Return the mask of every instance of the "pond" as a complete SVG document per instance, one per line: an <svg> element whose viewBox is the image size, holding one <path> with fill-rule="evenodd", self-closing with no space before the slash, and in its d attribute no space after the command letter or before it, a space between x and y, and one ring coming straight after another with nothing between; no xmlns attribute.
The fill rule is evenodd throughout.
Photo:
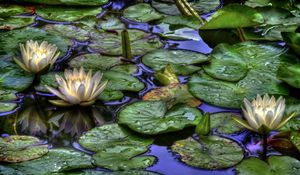
<svg viewBox="0 0 300 175"><path fill-rule="evenodd" d="M199 0L89 0L0 0L0 174L11 175L53 174L58 175L95 175L102 174L147 175L157 174L172 175L262 175L293 175L300 174L300 70L299 58L300 42L300 3L289 0L213 0L209 1Z"/></svg>

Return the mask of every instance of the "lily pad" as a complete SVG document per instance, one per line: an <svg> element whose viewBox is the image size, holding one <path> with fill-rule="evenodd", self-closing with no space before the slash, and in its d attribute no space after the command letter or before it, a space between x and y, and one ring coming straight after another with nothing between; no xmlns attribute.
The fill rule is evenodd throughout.
<svg viewBox="0 0 300 175"><path fill-rule="evenodd" d="M192 73L201 69L200 67L195 65L196 64L202 63L207 61L210 59L205 55L203 54L190 51L178 50L167 50L159 49L161 50L156 50L145 55L142 59L143 63L156 71L162 70L164 68L168 65L171 65L176 74L178 74L187 75Z"/></svg>
<svg viewBox="0 0 300 175"><path fill-rule="evenodd" d="M298 173L300 169L300 163L298 160L291 157L285 156L271 156L267 158L267 163L262 160L253 157L245 160L240 164L236 167L237 173L239 175L261 175L262 173L265 175L294 175Z"/></svg>
<svg viewBox="0 0 300 175"><path fill-rule="evenodd" d="M0 30L13 30L15 29L24 27L34 23L35 21L35 17L33 16L23 16L25 17L17 16L13 16L15 17L4 18L0 18Z"/></svg>
<svg viewBox="0 0 300 175"><path fill-rule="evenodd" d="M170 132L177 131L184 129L184 128L198 124L199 120L202 115L198 109L190 107L183 105L177 105L173 106L170 110L167 110L167 104L162 101L139 101L141 102L136 102L126 106L119 112L118 119L118 124L123 124L135 131L143 134L147 134L152 135Z"/></svg>
<svg viewBox="0 0 300 175"><path fill-rule="evenodd" d="M138 67L136 65L130 64L124 64L122 65L118 65L111 68L110 70L113 71L119 72L131 75L132 74L136 73L138 71Z"/></svg>
<svg viewBox="0 0 300 175"><path fill-rule="evenodd" d="M237 115L230 113L215 113L217 114L212 114L210 118L211 119L210 124L211 124L211 128L217 132L217 133L226 134L235 134L242 131L244 128L241 126L232 118L236 116Z"/></svg>
<svg viewBox="0 0 300 175"><path fill-rule="evenodd" d="M106 4L109 1L107 0L88 0L90 1L84 0L18 0L16 1L23 2L37 3L41 4L56 5L66 5L83 6L97 6Z"/></svg>
<svg viewBox="0 0 300 175"><path fill-rule="evenodd" d="M190 94L188 90L187 85L175 84L170 84L170 85L154 89L150 91L143 96L143 100L148 101L164 101L168 104L167 105L169 108L178 103L183 103L188 105L192 107L196 107L200 105L201 103L200 101L195 98Z"/></svg>
<svg viewBox="0 0 300 175"><path fill-rule="evenodd" d="M96 71L100 70L102 71L107 70L114 66L118 65L122 63L121 58L122 60L122 57L118 57L106 56L99 54L85 54L74 58L68 63L70 67L75 68L83 67L86 69L91 69Z"/></svg>
<svg viewBox="0 0 300 175"><path fill-rule="evenodd" d="M50 20L57 21L64 21L71 22L79 20L89 16L95 16L101 12L102 10L101 8L95 7L79 7L81 8L69 7L52 6L49 6L45 7L37 7L36 9L36 13L43 18Z"/></svg>
<svg viewBox="0 0 300 175"><path fill-rule="evenodd" d="M156 11L156 10L152 8L150 4L144 3L140 3L129 7L124 10L123 14L125 18L136 22L149 22L155 20L161 19L163 16L163 15L157 12Z"/></svg>
<svg viewBox="0 0 300 175"><path fill-rule="evenodd" d="M25 174L35 174L46 175L58 172L62 172L72 170L83 168L90 168L92 167L91 162L91 157L87 155L84 153L75 151L71 149L68 149L59 148L55 149L52 149L44 156L38 159L33 160L15 164L10 164L6 166L15 172L8 171L8 175ZM0 174L2 170L0 167Z"/></svg>
<svg viewBox="0 0 300 175"><path fill-rule="evenodd" d="M27 7L16 5L10 5L0 4L0 18L6 18L17 15L28 13L32 13L34 12L33 8Z"/></svg>
<svg viewBox="0 0 300 175"><path fill-rule="evenodd" d="M190 16L185 16L180 15L176 16L168 16L160 20L159 19L159 23L170 24L171 28L175 28L177 29L181 27L181 26L186 27L187 27L198 30L201 24L198 18Z"/></svg>
<svg viewBox="0 0 300 175"><path fill-rule="evenodd" d="M256 26L260 24L264 23L264 19L263 15L254 9L249 7L237 4L230 4L220 9L210 17L209 17L207 22L200 28L201 30L214 29L234 28L243 27L249 27Z"/></svg>
<svg viewBox="0 0 300 175"><path fill-rule="evenodd" d="M0 102L0 113L4 112L8 112L14 110L18 105L15 103L11 103L13 102L9 103L11 102Z"/></svg>
<svg viewBox="0 0 300 175"><path fill-rule="evenodd" d="M227 168L235 165L241 161L244 157L243 150L238 144L231 140L224 138L216 136L205 137L200 139L199 141L194 139L190 137L184 140L180 140L175 142L171 147L172 151L179 153L182 161L191 166L200 168L209 169L218 169Z"/></svg>
<svg viewBox="0 0 300 175"><path fill-rule="evenodd" d="M152 4L153 8L157 10L158 12L163 13L167 15L181 15L181 14L176 5L174 2L170 3L166 3L162 2L159 0L153 0L151 4Z"/></svg>
<svg viewBox="0 0 300 175"><path fill-rule="evenodd" d="M15 64L10 61L2 60L0 60L0 87L1 89L17 91L19 92L24 90L30 86L32 84L34 77L33 75L24 71L19 67Z"/></svg>
<svg viewBox="0 0 300 175"><path fill-rule="evenodd" d="M98 166L116 171L119 170L143 169L148 167L154 164L155 160L155 157L151 156L143 156L133 157L136 155L140 154L141 152L129 148L121 151L117 150L101 152L97 152L93 157L94 161L94 164Z"/></svg>
<svg viewBox="0 0 300 175"><path fill-rule="evenodd" d="M106 17L100 19L98 26L98 28L105 30L121 30L126 28L124 23L122 23L120 19L118 17L111 15L107 16L104 16Z"/></svg>
<svg viewBox="0 0 300 175"><path fill-rule="evenodd" d="M133 150L138 152L139 153L133 155L135 155L140 154L147 151L149 145L153 144L153 139L142 138L136 135L125 128L122 127L117 124L107 124L109 125L105 125L98 127L97 127L89 131L80 137L79 142L81 146L89 150L91 150L97 152L103 152L107 151L112 153L115 149L116 152L126 152L126 150Z"/></svg>
<svg viewBox="0 0 300 175"><path fill-rule="evenodd" d="M118 100L124 97L124 93L123 95L122 91L111 91L108 90L104 91L96 98L105 102L111 101Z"/></svg>
<svg viewBox="0 0 300 175"><path fill-rule="evenodd" d="M58 47L61 52L61 56L67 53L68 49L68 47L72 44L70 40L57 36L50 34L47 32L43 30L36 28L27 27L22 29L9 31L5 32L0 32L0 52L1 54L5 53L10 54L14 54L18 52L19 50L19 45L20 43L24 43L29 40L36 40L40 42L43 41L47 41L52 44L54 44Z"/></svg>
<svg viewBox="0 0 300 175"><path fill-rule="evenodd" d="M91 35L91 41L90 48L100 53L101 53L109 55L114 55L118 56L122 55L122 47L121 34L122 30L117 30L113 32L103 32L105 31L93 32ZM128 30L131 46L131 51L132 55L136 56L138 55L142 55L146 53L157 49L163 46L162 42L160 41L158 36L141 31L137 30Z"/></svg>
<svg viewBox="0 0 300 175"><path fill-rule="evenodd" d="M285 65L291 65L296 62L292 55L287 54L285 49L276 46L264 44L257 44L253 42L244 42L233 45L221 44L216 47L215 48L210 56L211 60L210 64L203 66L204 69L210 76L202 72L200 72L192 77L189 82L189 91L195 96L211 104L224 107L239 108L244 98L252 99L258 94L262 94L269 93L267 94L288 95L288 88L282 84L282 83L276 76L279 67Z"/></svg>
<svg viewBox="0 0 300 175"><path fill-rule="evenodd" d="M156 26L158 30L159 31L155 31L158 32L161 37L173 40L191 40L200 41L201 39L199 35L197 30L187 27L178 26L174 28L169 24L162 23Z"/></svg>
<svg viewBox="0 0 300 175"><path fill-rule="evenodd" d="M282 35L283 39L286 43L293 51L299 55L300 55L300 33L292 32L283 32Z"/></svg>
<svg viewBox="0 0 300 175"><path fill-rule="evenodd" d="M52 24L48 24L43 27L44 31L45 30L49 33L53 35L59 36L70 39L75 39L79 41L85 41L89 39L89 32L78 27L71 25Z"/></svg>
<svg viewBox="0 0 300 175"><path fill-rule="evenodd" d="M38 139L38 138L30 136L23 136L13 135L8 137L2 138L0 136L0 161L13 163L14 162L21 162L30 160L35 159L41 157L47 153L48 151L48 145L47 145Z"/></svg>

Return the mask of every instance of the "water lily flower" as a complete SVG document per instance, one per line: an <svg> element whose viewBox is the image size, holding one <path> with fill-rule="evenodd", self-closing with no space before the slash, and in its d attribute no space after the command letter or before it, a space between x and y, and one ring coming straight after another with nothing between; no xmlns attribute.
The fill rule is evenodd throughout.
<svg viewBox="0 0 300 175"><path fill-rule="evenodd" d="M269 94L265 94L262 99L261 96L257 95L256 99L255 99L251 102L250 102L246 99L244 99L244 108L242 108L243 114L246 120L246 121L241 119L237 117L234 118L237 122L246 128L253 131L260 133L265 133L270 131L271 130L276 130L280 128L284 125L293 117L295 113L294 113L287 117L284 117L285 105L285 99L281 97L280 97L277 101L273 95L270 99Z"/></svg>
<svg viewBox="0 0 300 175"><path fill-rule="evenodd" d="M107 81L101 83L102 76L103 74L98 71L92 77L92 73L91 69L87 74L82 67L78 71L75 67L72 72L72 70L65 70L64 75L65 79L57 74L56 77L56 81L58 84L58 90L47 86L47 89L62 100L48 100L53 104L59 106L67 106L78 105L85 106L92 105L96 101L96 97L104 90L107 84Z"/></svg>
<svg viewBox="0 0 300 175"><path fill-rule="evenodd" d="M14 61L23 69L28 72L35 73L35 74L44 71L42 70L47 70L51 68L57 59L60 53L57 47L53 44L48 43L47 41L44 41L39 45L38 41L28 40L25 45L21 44L20 45L22 60L15 58L14 57Z"/></svg>

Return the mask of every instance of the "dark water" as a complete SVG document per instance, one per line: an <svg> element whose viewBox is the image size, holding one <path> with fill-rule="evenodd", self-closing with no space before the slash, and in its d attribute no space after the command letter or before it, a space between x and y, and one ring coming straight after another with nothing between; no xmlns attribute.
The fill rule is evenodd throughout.
<svg viewBox="0 0 300 175"><path fill-rule="evenodd" d="M110 102L103 104L99 103L94 107L82 109L66 109L62 110L48 104L45 99L48 94L37 93L33 91L29 91L23 94L19 94L21 103L18 112L12 111L12 115L4 114L0 119L0 133L4 136L8 134L21 134L36 135L46 140L53 147L62 147L60 146L72 147L79 150L84 151L77 142L78 136L91 128L115 121L117 111L126 104L135 101L140 98L147 92L157 86L153 82L153 71L141 63L139 57L132 59L139 67L138 71L134 75L146 84L146 88L137 94L128 93L122 100ZM192 135L194 128L189 128L179 132L157 136L155 143L150 148L147 154L156 156L158 161L152 167L146 168L148 170L168 175L194 175L198 174L205 175L229 175L234 174L234 168L230 168L221 170L204 170L191 167L181 162L178 156L170 151L170 146L174 141L182 139ZM261 140L259 136L247 131L245 131L237 135L221 135L236 141L245 149L245 157L250 156L256 156L262 151L260 146ZM212 49L203 40L195 41L182 41L164 40L165 48L190 50L206 54L210 53ZM86 48L88 42L82 43L73 40L74 44L65 57L55 66L55 70L63 70L66 66L66 61L82 54L94 52ZM219 108L205 103L198 107L204 112L216 113L221 112L230 112L239 113L239 110ZM108 3L105 7L110 9L119 10L135 2L129 0L118 0ZM133 23L123 19L121 20L131 28L138 29L149 32L154 26L143 23ZM48 21L38 17L34 26L38 27L48 23L58 23L53 21ZM181 76L179 80L183 83L187 83L188 77ZM268 154L280 154L270 148ZM206 14L205 18L211 14ZM62 24L70 24L68 23L59 23Z"/></svg>

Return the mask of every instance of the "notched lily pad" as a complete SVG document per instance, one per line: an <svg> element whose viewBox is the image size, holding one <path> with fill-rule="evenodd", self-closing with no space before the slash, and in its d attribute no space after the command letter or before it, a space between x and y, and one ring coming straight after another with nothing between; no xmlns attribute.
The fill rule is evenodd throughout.
<svg viewBox="0 0 300 175"><path fill-rule="evenodd" d="M267 158L267 162L264 162L264 161L257 158L252 157L248 159L243 160L241 164L237 165L236 170L238 175L261 175L262 173L265 175L294 175L299 173L300 169L300 161L291 157L285 156L271 156Z"/></svg>
<svg viewBox="0 0 300 175"><path fill-rule="evenodd" d="M0 161L13 163L26 161L38 158L43 156L43 155L47 154L48 150L48 145L47 145L36 137L29 136L25 136L13 135L8 137L2 138L0 136Z"/></svg>
<svg viewBox="0 0 300 175"><path fill-rule="evenodd" d="M168 107L172 107L174 105L178 103L183 103L188 105L192 107L196 107L200 105L201 103L198 99L194 98L189 92L187 86L188 85L174 84L170 84L170 85L154 89L150 91L143 96L143 100L148 101L164 101L166 102Z"/></svg>
<svg viewBox="0 0 300 175"><path fill-rule="evenodd" d="M144 3L140 3L129 7L124 10L123 14L125 18L133 21L140 22L149 22L155 20L161 19L163 16L163 15L157 12L156 11L156 10L151 7L150 4Z"/></svg>
<svg viewBox="0 0 300 175"><path fill-rule="evenodd" d="M79 41L85 41L89 39L90 33L87 31L78 27L71 25L52 24L48 24L44 26L43 25L43 29L47 31L48 33L70 39L75 39Z"/></svg>
<svg viewBox="0 0 300 175"><path fill-rule="evenodd" d="M171 65L176 74L178 74L187 75L192 73L201 69L199 66L195 66L198 64L208 61L209 59L207 56L203 54L190 51L178 50L172 50L160 49L151 52L143 56L142 60L144 64L150 67L156 71L162 70L164 68L168 65Z"/></svg>
<svg viewBox="0 0 300 175"><path fill-rule="evenodd" d="M113 32L98 31L94 32L91 33L91 41L90 48L100 53L102 53L108 55L113 55L118 56L122 55L122 47L121 34L122 30L117 30ZM131 49L132 55L136 56L138 55L142 55L146 53L157 49L162 47L163 45L158 36L141 31L137 30L128 30L129 37L131 45Z"/></svg>
<svg viewBox="0 0 300 175"><path fill-rule="evenodd" d="M0 30L13 30L15 29L24 27L34 23L35 21L35 17L33 16L12 16L14 17L4 18L0 18Z"/></svg>
<svg viewBox="0 0 300 175"><path fill-rule="evenodd" d="M171 147L172 151L179 153L182 161L191 166L200 168L209 169L218 169L227 168L235 165L240 162L243 158L243 149L236 143L234 141L216 136L205 137L200 139L199 141L194 139L190 137L184 140L180 140L175 142Z"/></svg>
<svg viewBox="0 0 300 175"><path fill-rule="evenodd" d="M140 101L142 102L137 102L130 104L126 106L119 112L118 119L118 124L123 124L127 126L133 130L140 133L152 135L170 132L177 131L184 129L184 128L198 124L199 120L202 115L198 109L183 105L177 105L173 106L170 110L167 110L167 104L162 101Z"/></svg>

